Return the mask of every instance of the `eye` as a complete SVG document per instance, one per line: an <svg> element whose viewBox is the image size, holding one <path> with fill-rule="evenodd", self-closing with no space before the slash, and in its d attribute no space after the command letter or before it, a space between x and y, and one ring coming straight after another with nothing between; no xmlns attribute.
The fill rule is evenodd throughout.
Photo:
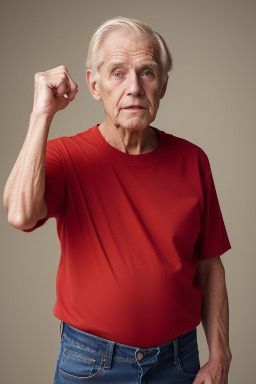
<svg viewBox="0 0 256 384"><path fill-rule="evenodd" d="M113 77L117 78L122 76L122 73L118 71L114 71L116 72L113 72Z"/></svg>
<svg viewBox="0 0 256 384"><path fill-rule="evenodd" d="M151 70L147 70L143 72L143 76L149 77L147 76L153 76L154 74Z"/></svg>

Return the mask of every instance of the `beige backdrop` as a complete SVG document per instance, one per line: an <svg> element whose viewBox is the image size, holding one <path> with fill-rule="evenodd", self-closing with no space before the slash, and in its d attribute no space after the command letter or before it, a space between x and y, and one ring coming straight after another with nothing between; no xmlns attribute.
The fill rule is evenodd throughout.
<svg viewBox="0 0 256 384"><path fill-rule="evenodd" d="M155 126L196 143L204 149L209 157L222 210L233 249L223 256L230 299L232 363L230 384L254 383L255 305L255 229L256 225L255 198L256 194L255 175L255 72L256 2L248 0L165 0L94 1L78 0L15 0L2 1L0 26L2 43L1 52L1 191L24 139L32 106L34 73L65 64L79 87L77 98L66 110L58 113L53 122L50 137L74 134L87 129L104 118L100 106L90 96L85 80L84 62L90 37L97 26L106 19L119 15L137 18L145 21L164 36L173 54L174 64L167 93L161 104ZM1 335L0 382L4 384L41 384L52 383L59 346L59 323L52 314L55 297L55 278L59 255L59 247L54 220L50 220L45 227L30 234L25 234L12 228L7 224L5 211L1 206L1 270L0 283L1 305L0 325ZM202 329L198 328L202 363L206 362L208 355Z"/></svg>

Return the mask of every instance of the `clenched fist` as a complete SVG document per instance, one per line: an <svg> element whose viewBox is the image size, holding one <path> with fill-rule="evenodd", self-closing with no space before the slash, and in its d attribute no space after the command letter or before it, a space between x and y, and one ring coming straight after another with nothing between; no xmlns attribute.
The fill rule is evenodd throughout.
<svg viewBox="0 0 256 384"><path fill-rule="evenodd" d="M33 112L37 114L42 114L48 116L53 117L55 113L67 107L68 104L74 99L78 89L77 84L73 80L69 74L67 69L64 65L45 72L40 72L35 75L35 82L34 97Z"/></svg>

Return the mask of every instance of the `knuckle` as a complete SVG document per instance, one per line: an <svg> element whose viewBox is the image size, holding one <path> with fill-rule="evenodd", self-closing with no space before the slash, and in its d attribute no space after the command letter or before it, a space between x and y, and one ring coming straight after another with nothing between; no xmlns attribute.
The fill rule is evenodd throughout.
<svg viewBox="0 0 256 384"><path fill-rule="evenodd" d="M40 72L39 72L35 74L35 80L36 82L40 82L44 81L44 76L45 78L44 73Z"/></svg>
<svg viewBox="0 0 256 384"><path fill-rule="evenodd" d="M70 88L72 92L77 92L78 90L78 86L75 84L71 84Z"/></svg>

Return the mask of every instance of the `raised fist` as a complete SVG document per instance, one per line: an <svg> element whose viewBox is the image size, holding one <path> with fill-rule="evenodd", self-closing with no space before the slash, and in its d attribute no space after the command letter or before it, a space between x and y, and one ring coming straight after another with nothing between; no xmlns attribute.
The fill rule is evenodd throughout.
<svg viewBox="0 0 256 384"><path fill-rule="evenodd" d="M53 117L56 112L65 108L74 99L78 89L77 84L73 80L69 74L67 69L64 65L45 72L40 72L35 75L35 82L34 97L33 112L46 115Z"/></svg>

